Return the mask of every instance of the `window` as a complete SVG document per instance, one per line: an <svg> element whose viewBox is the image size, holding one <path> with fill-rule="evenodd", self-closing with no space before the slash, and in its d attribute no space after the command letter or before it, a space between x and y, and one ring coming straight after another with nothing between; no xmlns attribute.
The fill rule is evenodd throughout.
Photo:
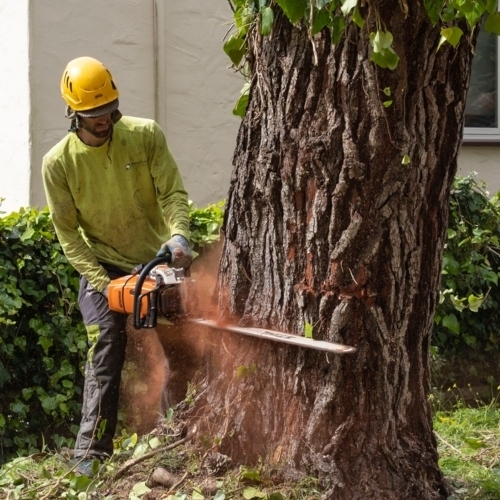
<svg viewBox="0 0 500 500"><path fill-rule="evenodd" d="M483 28L478 35L475 55L473 60L470 84L466 102L464 138L464 143L485 142L500 142L500 128L499 119L500 113L498 61L499 57L498 36L487 32Z"/></svg>

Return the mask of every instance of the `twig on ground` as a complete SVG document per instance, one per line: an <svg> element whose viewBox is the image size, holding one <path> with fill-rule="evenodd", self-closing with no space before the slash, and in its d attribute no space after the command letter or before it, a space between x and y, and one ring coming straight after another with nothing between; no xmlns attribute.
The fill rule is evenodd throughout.
<svg viewBox="0 0 500 500"><path fill-rule="evenodd" d="M435 431L434 432L435 436L443 443L450 448L460 455L463 458L465 458L461 451L459 449L452 445L443 438Z"/></svg>
<svg viewBox="0 0 500 500"><path fill-rule="evenodd" d="M192 439L192 437L196 434L197 428L195 425L187 434L185 437L176 442L154 450L142 456L137 458L125 465L116 472L113 477L113 480L115 480L122 475L132 467L142 461L155 456L158 452L163 451L167 451L171 450Z"/></svg>
<svg viewBox="0 0 500 500"><path fill-rule="evenodd" d="M185 480L189 473L189 471L188 469L178 482L173 485L167 493L166 496L167 499L169 495Z"/></svg>

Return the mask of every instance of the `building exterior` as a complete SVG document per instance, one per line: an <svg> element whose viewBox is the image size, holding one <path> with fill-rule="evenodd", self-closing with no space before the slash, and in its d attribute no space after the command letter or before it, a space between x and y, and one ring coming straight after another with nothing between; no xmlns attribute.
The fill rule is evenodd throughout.
<svg viewBox="0 0 500 500"><path fill-rule="evenodd" d="M0 2L0 68L4 76L0 96L0 151L4 159L0 164L0 198L4 198L0 211L9 212L28 205L44 207L46 202L41 179L42 156L65 135L69 122L64 115L64 105L59 89L61 75L68 61L83 55L96 57L109 67L120 91L120 110L125 114L156 119L164 129L170 147L178 163L191 198L198 207L226 198L231 170L231 163L240 119L231 113L243 83L242 77L229 69L230 61L222 50L223 39L232 14L226 2L200 2L196 0L169 2L162 0L42 0L5 0Z"/></svg>
<svg viewBox="0 0 500 500"><path fill-rule="evenodd" d="M42 0L5 0L0 2L0 68L4 76L0 96L0 153L0 198L4 198L0 211L11 212L23 206L46 206L40 171L43 155L65 134L69 122L64 116L64 105L59 92L60 78L67 61L86 54L101 60L111 71L120 91L120 109L125 114L156 119L164 129L171 149L179 164L190 197L198 207L226 198L232 167L231 161L240 120L231 113L243 83L242 77L230 69L230 61L221 49L232 14L227 2L201 2L197 0L170 2L163 0ZM481 123L469 139L470 144L463 147L460 156L460 173L476 170L479 178L486 181L491 193L500 189L500 171L497 167L499 152L494 142L500 138L500 129ZM493 91L489 89L479 89L480 98ZM498 108L496 87L493 98Z"/></svg>

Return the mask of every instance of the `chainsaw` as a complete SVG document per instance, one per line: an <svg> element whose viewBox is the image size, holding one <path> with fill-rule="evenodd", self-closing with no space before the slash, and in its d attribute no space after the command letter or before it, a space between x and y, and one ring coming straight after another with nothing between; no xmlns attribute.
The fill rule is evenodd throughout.
<svg viewBox="0 0 500 500"><path fill-rule="evenodd" d="M135 329L155 328L159 322L173 323L185 321L214 329L224 330L249 336L339 354L355 353L356 348L336 343L322 341L268 329L221 324L213 320L195 317L194 313L197 301L196 288L196 280L190 277L188 272L183 269L176 269L169 266L171 256L168 252L165 256L157 257L144 266L139 266L129 275L112 280L108 286L108 303L111 310L122 313L132 315L132 324Z"/></svg>

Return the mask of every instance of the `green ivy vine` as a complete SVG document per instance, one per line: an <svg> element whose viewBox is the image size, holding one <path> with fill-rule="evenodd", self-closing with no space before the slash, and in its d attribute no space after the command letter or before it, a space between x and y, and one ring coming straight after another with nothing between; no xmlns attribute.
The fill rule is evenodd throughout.
<svg viewBox="0 0 500 500"><path fill-rule="evenodd" d="M233 10L233 18L232 27L228 33L223 48L234 66L246 76L245 57L248 48L247 36L251 30L256 29L264 36L271 36L276 15L276 10L280 9L292 24L304 23L314 45L314 36L326 28L330 33L332 44L337 44L344 34L347 24L351 22L360 28L368 30L372 61L381 68L396 69L400 59L394 47L394 34L387 30L379 18L374 3L369 0L228 0ZM440 29L441 38L436 49L440 48L444 42L456 47L463 35L462 29L456 24L464 18L472 29L476 27L481 19L485 17L484 27L486 31L500 36L500 14L497 10L498 0L423 0L423 4L431 23ZM234 115L245 117L250 85L246 84L233 110ZM399 0L397 5L406 15L409 11L408 0Z"/></svg>

